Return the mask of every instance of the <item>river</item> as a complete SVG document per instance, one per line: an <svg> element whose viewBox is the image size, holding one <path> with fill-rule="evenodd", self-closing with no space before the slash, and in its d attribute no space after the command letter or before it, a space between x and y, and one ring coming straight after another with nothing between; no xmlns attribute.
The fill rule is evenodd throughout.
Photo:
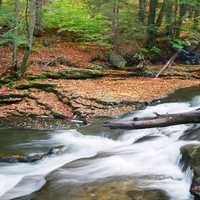
<svg viewBox="0 0 200 200"><path fill-rule="evenodd" d="M64 145L64 149L63 153L45 158L35 163L22 163L14 164L0 163L0 200L23 199L44 200L67 200L66 193L70 190L68 186L79 185L104 179L111 177L130 177L137 178L140 187L161 189L166 192L171 200L190 200L194 198L189 193L192 173L189 169L183 172L180 162L180 147L192 143L199 143L198 138L192 139L186 135L186 131L194 128L194 125L180 125L163 128L156 128L141 130L133 130L127 131L117 130L113 131L103 127L103 120L98 120L94 123L85 127L69 130L57 130L53 131L47 130L26 130L1 127L0 132L0 151L1 155L9 155L21 153L30 154L45 152L51 147L59 145ZM125 119L137 116L152 116L155 111L160 114L165 113L175 113L193 110L200 107L200 92L199 88L192 88L188 89L182 89L143 110L122 116Z"/></svg>

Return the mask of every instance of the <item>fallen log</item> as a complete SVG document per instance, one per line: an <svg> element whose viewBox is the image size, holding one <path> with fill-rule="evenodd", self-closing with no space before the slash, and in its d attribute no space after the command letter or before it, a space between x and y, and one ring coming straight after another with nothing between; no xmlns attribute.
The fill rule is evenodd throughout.
<svg viewBox="0 0 200 200"><path fill-rule="evenodd" d="M185 124L196 123L200 123L200 110L196 110L194 111L186 112L182 113L170 114L162 114L162 115L155 113L155 116L151 117L147 117L141 118L136 117L132 119L128 120L122 120L110 121L106 121L104 124L104 126L114 129L129 129L127 130L134 129L139 129L154 128L165 127L175 125Z"/></svg>
<svg viewBox="0 0 200 200"><path fill-rule="evenodd" d="M57 72L49 72L47 71L42 73L38 75L27 75L27 79L29 80L46 79L91 79L103 77L105 75L103 71L98 70L84 69L72 67L69 67L65 69Z"/></svg>

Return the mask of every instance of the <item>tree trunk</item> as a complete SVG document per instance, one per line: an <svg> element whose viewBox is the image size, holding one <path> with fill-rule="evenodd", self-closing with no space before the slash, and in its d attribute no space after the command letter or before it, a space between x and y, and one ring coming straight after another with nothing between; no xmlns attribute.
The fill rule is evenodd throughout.
<svg viewBox="0 0 200 200"><path fill-rule="evenodd" d="M173 24L174 26L173 21L173 15L175 15L173 11L173 2L172 0L168 0L166 6L166 26L165 31L168 36L172 36L173 34Z"/></svg>
<svg viewBox="0 0 200 200"><path fill-rule="evenodd" d="M174 17L173 22L174 20L173 28L173 32L174 30L178 20L179 15L178 11L179 13L179 0L175 0L174 5Z"/></svg>
<svg viewBox="0 0 200 200"><path fill-rule="evenodd" d="M34 36L40 36L42 32L42 7L43 1L41 0L35 0L36 2L36 12L35 10L36 14L36 20L35 18L36 22L35 23Z"/></svg>
<svg viewBox="0 0 200 200"><path fill-rule="evenodd" d="M147 41L147 47L151 47L154 46L156 38L156 12L158 4L158 0L150 0L149 10L148 23L148 28L147 32L148 36Z"/></svg>
<svg viewBox="0 0 200 200"><path fill-rule="evenodd" d="M114 0L113 3L113 10L112 25L112 35L113 45L113 49L115 52L119 52L119 0Z"/></svg>
<svg viewBox="0 0 200 200"><path fill-rule="evenodd" d="M175 125L185 124L194 123L200 123L200 110L194 110L196 111L187 112L183 113L171 114L158 115L160 114L155 113L156 116L155 117L135 118L131 120L127 120L109 121L105 122L105 126L114 129L139 129L154 128L161 127L165 127Z"/></svg>
<svg viewBox="0 0 200 200"><path fill-rule="evenodd" d="M168 0L164 0L162 6L158 15L158 17L156 22L156 26L159 27L162 25L163 19L163 18L165 14L167 3Z"/></svg>
<svg viewBox="0 0 200 200"><path fill-rule="evenodd" d="M175 33L176 37L179 37L181 32L181 27L183 23L183 21L186 15L187 11L187 5L185 4L180 4L179 7L179 14L177 22L175 28Z"/></svg>
<svg viewBox="0 0 200 200"><path fill-rule="evenodd" d="M26 46L22 62L20 66L19 72L18 73L20 78L23 75L27 68L28 64L28 60L31 52L33 40L33 36L35 24L35 12L36 0L27 0L26 11L26 19L27 37L27 46Z"/></svg>
<svg viewBox="0 0 200 200"><path fill-rule="evenodd" d="M12 63L11 67L12 65L11 73L14 74L17 72L18 60L18 48L16 40L16 38L18 35L19 18L20 6L20 2L19 0L15 0L15 17L14 32L13 44L12 57Z"/></svg>
<svg viewBox="0 0 200 200"><path fill-rule="evenodd" d="M200 8L198 7L194 9L194 29L199 30L199 25L200 19L199 21L200 13Z"/></svg>
<svg viewBox="0 0 200 200"><path fill-rule="evenodd" d="M146 5L146 0L139 0L139 8L138 17L140 22L144 25L145 25L145 17L146 9L145 11Z"/></svg>

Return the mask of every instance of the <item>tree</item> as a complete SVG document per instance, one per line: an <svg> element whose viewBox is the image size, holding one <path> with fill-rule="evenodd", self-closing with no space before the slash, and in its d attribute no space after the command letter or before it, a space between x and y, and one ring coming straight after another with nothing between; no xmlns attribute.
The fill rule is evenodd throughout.
<svg viewBox="0 0 200 200"><path fill-rule="evenodd" d="M18 50L18 45L16 39L18 35L19 21L20 6L20 2L19 0L15 0L15 16L14 31L13 44L12 59L12 65L11 65L12 67L11 72L15 74L17 72L18 60L17 52Z"/></svg>
<svg viewBox="0 0 200 200"><path fill-rule="evenodd" d="M36 17L35 24L34 35L37 36L41 35L42 31L42 10L43 0L37 0L35 1L36 3L36 7L35 5L36 9L36 15L35 13Z"/></svg>
<svg viewBox="0 0 200 200"><path fill-rule="evenodd" d="M158 0L150 0L149 8L148 23L148 27L147 32L148 36L147 41L147 45L148 47L152 47L155 43L156 35L157 31L156 30L156 12L158 4Z"/></svg>
<svg viewBox="0 0 200 200"><path fill-rule="evenodd" d="M166 27L165 32L167 36L172 36L173 34L173 16L175 15L173 11L173 0L170 0L166 1L166 9L165 13L167 14L165 14L166 20Z"/></svg>
<svg viewBox="0 0 200 200"><path fill-rule="evenodd" d="M112 24L112 34L113 48L115 52L118 52L119 51L118 47L119 49L119 39L120 41L119 34L119 0L113 0L112 11L113 9Z"/></svg>
<svg viewBox="0 0 200 200"><path fill-rule="evenodd" d="M23 58L22 63L21 63L19 68L18 75L21 77L24 73L26 70L28 66L28 60L31 53L33 41L33 37L35 25L36 19L36 0L27 0L26 3L26 17L25 15L26 21L26 31L27 43L25 49Z"/></svg>
<svg viewBox="0 0 200 200"><path fill-rule="evenodd" d="M138 17L140 22L144 25L145 25L145 21L146 9L146 5L147 1L145 0L139 0L139 8Z"/></svg>

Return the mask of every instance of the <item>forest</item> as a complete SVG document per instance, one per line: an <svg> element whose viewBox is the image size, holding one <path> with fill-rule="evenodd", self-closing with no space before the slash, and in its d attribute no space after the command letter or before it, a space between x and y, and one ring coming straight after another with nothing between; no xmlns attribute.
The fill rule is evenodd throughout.
<svg viewBox="0 0 200 200"><path fill-rule="evenodd" d="M48 33L59 35L63 35L65 40L79 42L94 42L98 45L109 48L111 64L115 66L132 65L144 64L148 62L159 63L164 61L174 52L189 48L198 46L200 35L199 29L200 13L200 2L197 0L165 0L161 1L157 0L113 0L107 1L101 0L97 1L93 0L59 0L53 1L49 0L17 1L1 0L0 5L0 9L1 45L8 45L12 46L12 53L9 71L20 77L24 74L29 64L29 56L34 49L34 45L40 37L46 33L48 38ZM184 63L199 64L199 57L194 52L190 53L192 58L188 59L182 58ZM23 58L19 59L18 52L23 48ZM165 56L167 50L169 55Z"/></svg>
<svg viewBox="0 0 200 200"><path fill-rule="evenodd" d="M200 200L200 0L0 0L0 180L0 200L162 200Z"/></svg>

